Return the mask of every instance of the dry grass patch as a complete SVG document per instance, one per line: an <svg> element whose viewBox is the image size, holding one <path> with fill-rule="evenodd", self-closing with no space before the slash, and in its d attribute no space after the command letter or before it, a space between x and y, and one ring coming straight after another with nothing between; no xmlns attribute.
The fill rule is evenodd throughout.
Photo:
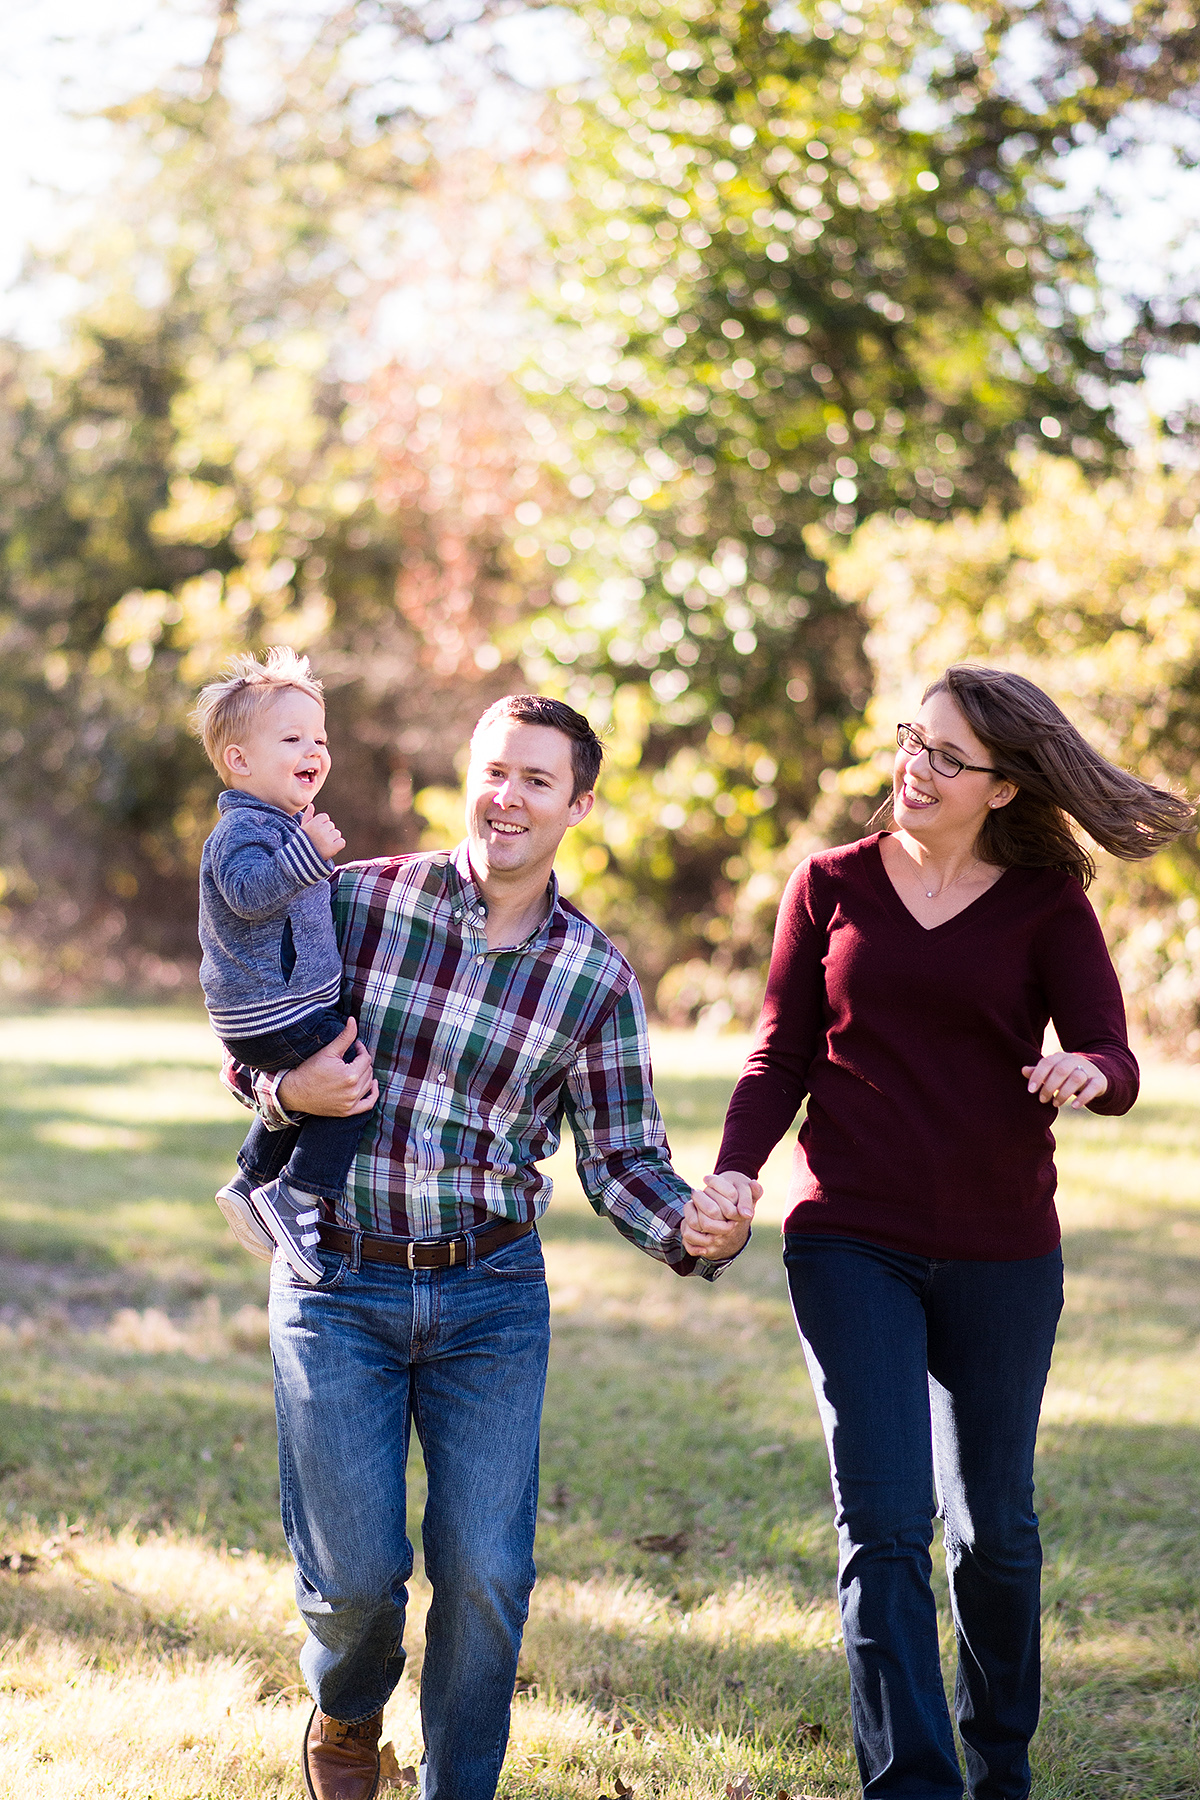
<svg viewBox="0 0 1200 1800"><path fill-rule="evenodd" d="M298 1686L299 1631L279 1526L263 1270L234 1247L210 1198L230 1167L245 1119L215 1083L216 1045L202 1019L108 1012L0 1023L0 1483L0 1796L26 1799L299 1800L298 1745L308 1705ZM835 1548L824 1450L787 1303L778 1247L789 1152L779 1149L751 1248L716 1288L678 1281L625 1246L580 1196L569 1153L555 1160L558 1194L543 1227L556 1327L544 1428L539 1568L502 1791L507 1800L593 1800L629 1787L638 1800L774 1800L777 1793L855 1800L845 1672L833 1599ZM1200 1075L1154 1069L1129 1120L1063 1119L1059 1125L1068 1302L1047 1400L1037 1476L1046 1560L1046 1711L1035 1747L1035 1800L1198 1800L1200 1786ZM656 1075L679 1165L693 1177L709 1168L744 1043L667 1034L656 1039ZM419 1756L417 1686L426 1591L418 1569L408 1640L414 1656L385 1720L401 1768ZM409 1533L418 1541L424 1477L414 1452Z"/></svg>

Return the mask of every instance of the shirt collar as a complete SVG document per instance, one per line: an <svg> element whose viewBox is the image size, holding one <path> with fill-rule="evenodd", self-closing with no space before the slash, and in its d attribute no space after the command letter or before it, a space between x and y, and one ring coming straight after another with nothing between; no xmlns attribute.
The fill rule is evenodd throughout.
<svg viewBox="0 0 1200 1800"><path fill-rule="evenodd" d="M487 905L470 865L468 840L463 840L450 855L446 870L448 887L452 896L461 906L465 916L481 924L487 919ZM556 874L552 869L549 882L550 908L541 925L519 948L537 950L546 947L553 938L561 937L566 924L566 916L562 910L560 890Z"/></svg>
<svg viewBox="0 0 1200 1800"><path fill-rule="evenodd" d="M282 817L290 819L298 818L300 813L293 814L244 790L223 789L218 796L217 801L218 813L223 814L235 808L249 807L277 814Z"/></svg>

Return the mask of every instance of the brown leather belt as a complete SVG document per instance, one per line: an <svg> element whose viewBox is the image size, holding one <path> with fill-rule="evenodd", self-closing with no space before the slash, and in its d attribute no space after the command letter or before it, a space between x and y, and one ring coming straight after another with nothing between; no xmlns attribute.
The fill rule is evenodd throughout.
<svg viewBox="0 0 1200 1800"><path fill-rule="evenodd" d="M362 1260L393 1264L412 1269L444 1269L468 1262L469 1245L467 1237L462 1235L449 1239L403 1240L366 1233L359 1234L333 1224L321 1223L318 1227L320 1247L353 1257L355 1238L359 1245L358 1253ZM512 1222L473 1234L476 1260L487 1255L504 1244L529 1234L533 1229L533 1224Z"/></svg>

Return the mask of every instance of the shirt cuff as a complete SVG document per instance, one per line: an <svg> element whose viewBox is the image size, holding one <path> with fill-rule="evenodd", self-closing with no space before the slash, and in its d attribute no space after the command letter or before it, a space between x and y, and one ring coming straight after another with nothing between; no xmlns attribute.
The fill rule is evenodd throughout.
<svg viewBox="0 0 1200 1800"><path fill-rule="evenodd" d="M260 1118L267 1129L273 1131L282 1130L300 1124L307 1115L289 1113L281 1105L278 1098L278 1087L289 1070L282 1070L271 1074L261 1073L255 1076L254 1085Z"/></svg>
<svg viewBox="0 0 1200 1800"><path fill-rule="evenodd" d="M752 1237L752 1226L744 1244L733 1256L719 1260L697 1258L694 1273L710 1282L717 1280L745 1250Z"/></svg>

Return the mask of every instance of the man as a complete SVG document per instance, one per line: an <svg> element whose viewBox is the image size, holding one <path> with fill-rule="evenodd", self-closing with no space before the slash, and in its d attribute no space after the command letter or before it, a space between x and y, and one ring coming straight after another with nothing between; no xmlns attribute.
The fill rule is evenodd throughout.
<svg viewBox="0 0 1200 1800"><path fill-rule="evenodd" d="M586 719L562 703L524 694L495 703L473 734L467 786L467 841L455 851L346 866L335 875L334 914L345 967L343 1002L350 1019L343 1037L283 1076L231 1074L244 1098L254 1086L266 1122L282 1129L295 1113L343 1116L374 1109L334 1223L320 1226L322 1283L308 1287L275 1259L270 1302L285 1533L296 1563L297 1602L309 1632L300 1663L315 1701L302 1752L311 1800L369 1800L377 1792L382 1711L403 1670L402 1630L413 1553L405 1533L405 1467L411 1421L421 1440L429 1483L422 1542L432 1590L421 1691L424 1800L492 1800L505 1752L517 1660L532 1585L539 1426L549 1338L547 1291L535 1223L551 1187L536 1165L556 1149L564 1116L575 1135L580 1178L591 1203L637 1246L681 1273L714 1278L745 1243L759 1186L745 1177L717 1177L711 1193L694 1194L673 1170L650 1079L644 1010L633 971L600 931L559 894L551 867L563 834L591 811L602 749ZM366 1048L344 1063L356 1026Z"/></svg>

